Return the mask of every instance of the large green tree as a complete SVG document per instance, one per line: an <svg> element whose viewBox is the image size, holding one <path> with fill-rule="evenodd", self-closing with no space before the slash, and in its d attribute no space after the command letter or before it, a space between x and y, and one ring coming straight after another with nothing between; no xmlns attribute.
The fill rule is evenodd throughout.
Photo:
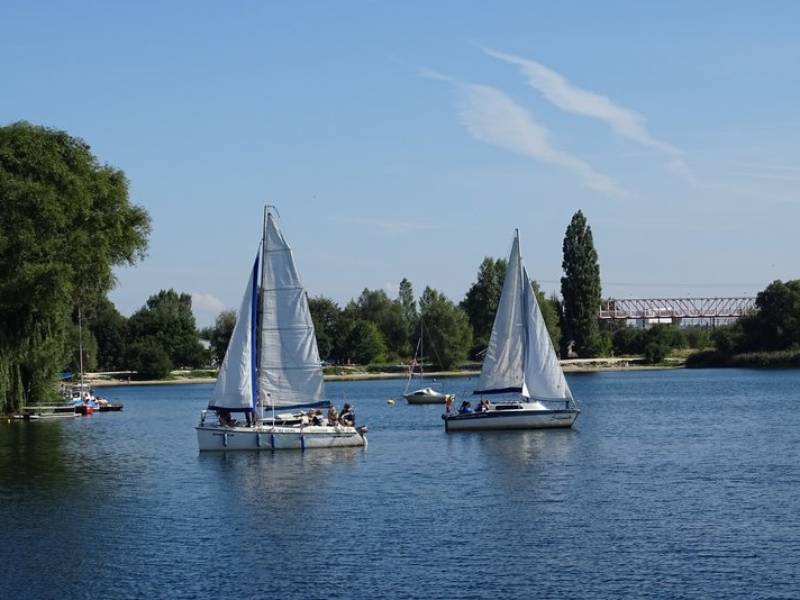
<svg viewBox="0 0 800 600"><path fill-rule="evenodd" d="M582 212L578 211L573 216L571 222L566 230L563 245L563 258L562 267L565 275L561 279L561 289L563 304L562 355L570 343L574 344L573 350L581 357L595 357L601 352L601 343L599 331L598 318L601 301L601 285L597 253L594 246L591 228Z"/></svg>
<svg viewBox="0 0 800 600"><path fill-rule="evenodd" d="M329 359L335 355L336 346L336 342L341 333L342 312L338 305L331 299L323 296L316 296L308 299L310 313L314 324L316 338L320 356L324 359Z"/></svg>
<svg viewBox="0 0 800 600"><path fill-rule="evenodd" d="M231 310L224 310L217 315L214 325L201 331L200 336L208 341L210 345L211 354L216 366L220 366L224 359L230 339L232 335L236 322L237 316L235 311Z"/></svg>
<svg viewBox="0 0 800 600"><path fill-rule="evenodd" d="M460 306L465 312L471 325L476 346L485 348L488 343L497 309L508 264L506 259L494 259L486 256L479 267L476 281L472 284Z"/></svg>
<svg viewBox="0 0 800 600"><path fill-rule="evenodd" d="M174 289L162 290L147 299L146 305L133 314L128 321L128 346L132 346L147 339L149 348L156 342L170 359L172 368L183 367L197 367L202 366L206 358L200 339L192 309L191 295L184 293L178 294Z"/></svg>
<svg viewBox="0 0 800 600"><path fill-rule="evenodd" d="M113 303L104 297L97 305L92 313L87 316L88 328L95 339L97 344L97 358L98 368L105 371L122 370L128 368L124 361L126 349L125 344L127 319L119 313Z"/></svg>
<svg viewBox="0 0 800 600"><path fill-rule="evenodd" d="M452 368L465 359L472 344L472 331L466 313L441 293L427 286L420 300L420 317L424 327L426 354L426 360L432 361L437 367L447 370Z"/></svg>
<svg viewBox="0 0 800 600"><path fill-rule="evenodd" d="M124 264L131 265L144 256L149 230L149 218L145 210L129 203L127 179L122 171L99 162L85 142L62 131L19 122L0 128L0 204L2 211L0 222L0 401L6 410L11 410L26 402L40 402L55 397L57 372L68 362L66 347L72 328L72 316L79 305L86 312L107 293L114 283L113 267Z"/></svg>

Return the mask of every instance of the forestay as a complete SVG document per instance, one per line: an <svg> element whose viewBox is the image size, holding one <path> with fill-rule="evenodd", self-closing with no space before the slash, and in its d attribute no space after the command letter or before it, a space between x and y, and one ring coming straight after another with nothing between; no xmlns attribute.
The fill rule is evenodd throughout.
<svg viewBox="0 0 800 600"><path fill-rule="evenodd" d="M290 248L274 221L272 215L268 214L264 242L262 278L262 309L260 351L258 378L258 395L263 406L280 408L328 405L323 399L323 379L314 328L309 309L306 293L301 283Z"/></svg>
<svg viewBox="0 0 800 600"><path fill-rule="evenodd" d="M246 410L254 408L255 393L256 339L255 331L257 310L257 292L256 287L258 279L259 260L257 256L243 297L235 325L209 404L210 409L219 409Z"/></svg>

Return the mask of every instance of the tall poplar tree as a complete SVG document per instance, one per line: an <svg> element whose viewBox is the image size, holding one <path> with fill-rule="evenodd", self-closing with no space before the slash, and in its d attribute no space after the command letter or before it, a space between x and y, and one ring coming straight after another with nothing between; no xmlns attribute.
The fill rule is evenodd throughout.
<svg viewBox="0 0 800 600"><path fill-rule="evenodd" d="M597 253L594 247L591 228L580 210L574 214L570 223L566 230L563 245L563 258L562 267L565 275L561 279L561 288L563 303L562 355L572 341L574 351L581 357L596 357L600 351L600 340L598 319L601 302L601 285Z"/></svg>

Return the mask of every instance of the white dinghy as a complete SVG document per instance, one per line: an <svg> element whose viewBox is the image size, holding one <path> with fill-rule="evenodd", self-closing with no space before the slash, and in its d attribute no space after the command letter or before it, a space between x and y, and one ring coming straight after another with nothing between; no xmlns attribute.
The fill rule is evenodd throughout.
<svg viewBox="0 0 800 600"><path fill-rule="evenodd" d="M313 324L305 291L301 283L290 248L276 224L268 206L266 211L263 239L249 279L231 338L207 410L202 411L200 424L196 427L199 450L271 450L366 446L366 428L347 424L315 424L313 416L309 419L309 409L329 408L330 402L324 399L323 378ZM244 413L245 423L235 422L230 413ZM270 410L265 419L264 409ZM262 267L259 275L259 257Z"/></svg>
<svg viewBox="0 0 800 600"><path fill-rule="evenodd" d="M555 428L570 428L580 412L567 383L541 313L530 279L521 260L518 231L514 238L501 296L490 339L475 395L481 396L480 406L473 410L464 403L459 411L451 410L443 416L446 431L468 431ZM482 397L495 394L512 394L517 397L511 401L493 404Z"/></svg>
<svg viewBox="0 0 800 600"><path fill-rule="evenodd" d="M414 375L415 366L419 365L419 378L420 382L424 380L424 323L420 319L420 335L413 359L409 369L409 373L403 397L407 400L408 404L443 404L455 401L455 395L438 391L430 387L421 388L414 391L409 391Z"/></svg>

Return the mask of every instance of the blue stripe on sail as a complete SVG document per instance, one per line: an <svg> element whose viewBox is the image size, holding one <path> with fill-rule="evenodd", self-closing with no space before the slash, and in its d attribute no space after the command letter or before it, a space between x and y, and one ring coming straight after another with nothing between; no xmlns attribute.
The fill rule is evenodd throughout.
<svg viewBox="0 0 800 600"><path fill-rule="evenodd" d="M481 390L475 390L472 395L487 395L491 394L514 393L522 393L522 387L510 387L506 388L495 389Z"/></svg>
<svg viewBox="0 0 800 600"><path fill-rule="evenodd" d="M252 389L252 410L255 410L258 398L257 381L258 334L257 328L258 324L258 282L259 254L258 252L254 263L252 276L253 280L253 285L251 301L251 367Z"/></svg>

